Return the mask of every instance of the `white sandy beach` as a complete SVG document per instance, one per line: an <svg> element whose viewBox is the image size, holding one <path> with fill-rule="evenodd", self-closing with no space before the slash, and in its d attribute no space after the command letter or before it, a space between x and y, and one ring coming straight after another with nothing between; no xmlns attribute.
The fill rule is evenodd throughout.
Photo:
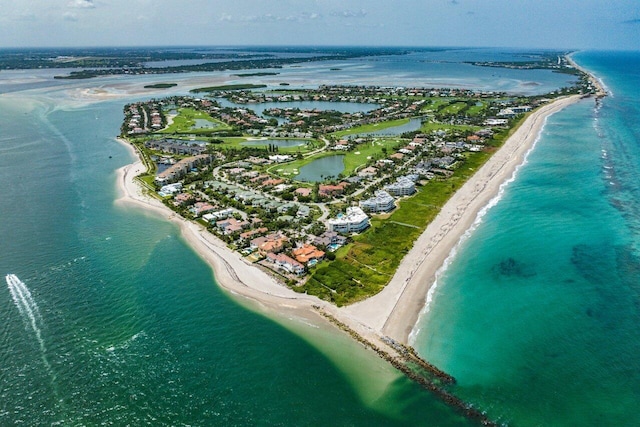
<svg viewBox="0 0 640 427"><path fill-rule="evenodd" d="M392 280L382 292L366 300L347 307L338 308L315 297L297 293L276 281L271 275L246 261L236 252L231 251L224 243L198 224L181 218L158 200L148 195L134 178L145 170L144 166L139 160L118 170L118 185L122 196L117 203L133 204L153 211L178 224L185 239L201 257L211 265L220 286L233 294L244 297L266 308L288 313L317 322L320 318L311 306L319 306L355 330L380 343L379 337L387 335L405 344L425 305L427 293L435 281L437 272L465 233L473 224L479 212L499 193L501 185L511 177L537 139L548 116L580 100L579 95L557 100L533 112L503 145L471 179L447 202L438 215L419 238L412 249L403 260ZM133 148L121 140L133 152Z"/></svg>

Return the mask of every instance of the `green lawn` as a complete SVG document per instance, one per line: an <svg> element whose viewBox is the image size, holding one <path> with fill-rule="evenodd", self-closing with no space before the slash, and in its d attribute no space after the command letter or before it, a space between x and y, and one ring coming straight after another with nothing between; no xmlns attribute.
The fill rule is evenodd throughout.
<svg viewBox="0 0 640 427"><path fill-rule="evenodd" d="M467 108L467 103L465 102L456 102L452 103L438 112L441 114L448 116L454 116L458 114L463 110Z"/></svg>
<svg viewBox="0 0 640 427"><path fill-rule="evenodd" d="M345 167L343 174L346 176L352 175L357 168L366 164L369 158L377 159L385 158L394 152L394 147L402 144L402 138L375 138L373 141L361 144L355 147L352 151L346 152L344 159ZM387 155L384 155L383 150L386 146L387 151Z"/></svg>
<svg viewBox="0 0 640 427"><path fill-rule="evenodd" d="M421 108L423 112L428 112L430 111L435 112L442 106L447 105L450 103L450 99L442 98L438 99L429 99L429 103Z"/></svg>
<svg viewBox="0 0 640 427"><path fill-rule="evenodd" d="M484 112L484 111L488 106L489 105L485 102L478 102L479 105L475 105L470 107L467 111L466 114L471 117L474 117L479 115Z"/></svg>
<svg viewBox="0 0 640 427"><path fill-rule="evenodd" d="M190 108L183 108L178 111L178 115L174 117L171 125L165 129L158 131L158 133L169 134L210 134L222 130L229 130L232 128L224 123L211 117L207 113ZM210 128L199 128L195 129L192 127L196 124L195 120L205 120L214 126Z"/></svg>

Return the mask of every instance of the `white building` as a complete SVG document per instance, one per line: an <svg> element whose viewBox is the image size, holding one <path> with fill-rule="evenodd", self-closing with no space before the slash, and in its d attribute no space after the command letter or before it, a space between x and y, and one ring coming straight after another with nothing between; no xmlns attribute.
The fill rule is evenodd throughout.
<svg viewBox="0 0 640 427"><path fill-rule="evenodd" d="M347 207L345 215L330 219L326 222L330 231L334 231L343 233L360 232L369 227L369 218L360 207Z"/></svg>
<svg viewBox="0 0 640 427"><path fill-rule="evenodd" d="M175 183L162 186L159 192L158 193L161 197L165 197L179 192L181 191L183 186L182 183L178 182L179 183Z"/></svg>
<svg viewBox="0 0 640 427"><path fill-rule="evenodd" d="M416 192L415 183L409 179L405 177L400 177L396 182L385 186L384 189L389 193L395 196L405 196L414 194Z"/></svg>
<svg viewBox="0 0 640 427"><path fill-rule="evenodd" d="M383 190L378 190L380 191L376 191L374 197L368 199L360 202L359 206L364 210L372 212L389 212L395 208L394 199L389 193Z"/></svg>
<svg viewBox="0 0 640 427"><path fill-rule="evenodd" d="M270 158L268 159L277 163L287 162L287 161L291 160L291 156L289 155L274 155L267 157Z"/></svg>

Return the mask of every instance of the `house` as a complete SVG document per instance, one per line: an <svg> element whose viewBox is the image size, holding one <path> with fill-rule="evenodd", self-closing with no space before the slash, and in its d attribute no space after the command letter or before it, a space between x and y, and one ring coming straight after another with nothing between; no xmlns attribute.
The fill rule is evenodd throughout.
<svg viewBox="0 0 640 427"><path fill-rule="evenodd" d="M305 197L309 197L311 194L312 193L312 189L311 188L307 188L301 187L302 188L297 188L294 192L296 195Z"/></svg>
<svg viewBox="0 0 640 427"><path fill-rule="evenodd" d="M369 227L369 218L360 207L347 207L345 216L341 214L336 218L328 219L327 223L329 230L343 233L360 232Z"/></svg>
<svg viewBox="0 0 640 427"><path fill-rule="evenodd" d="M202 215L202 214L210 212L216 209L215 206L212 205L206 202L196 202L189 210L197 217Z"/></svg>
<svg viewBox="0 0 640 427"><path fill-rule="evenodd" d="M333 231L326 231L321 235L316 237L311 241L315 245L319 245L331 248L330 250L334 250L343 245L346 244L347 238Z"/></svg>
<svg viewBox="0 0 640 427"><path fill-rule="evenodd" d="M288 202L277 207L277 212L283 214L289 212L290 209L298 208L299 205L297 203L289 202Z"/></svg>
<svg viewBox="0 0 640 427"><path fill-rule="evenodd" d="M291 160L291 156L289 155L274 155L267 157L270 158L268 159L277 163L287 162L287 161Z"/></svg>
<svg viewBox="0 0 640 427"><path fill-rule="evenodd" d="M331 197L332 196L344 194L343 193L348 184L347 182L342 182L336 185L322 184L319 187L318 194L321 196Z"/></svg>
<svg viewBox="0 0 640 427"><path fill-rule="evenodd" d="M302 247L292 250L292 254L297 261L303 264L310 265L315 265L319 261L323 259L326 253L314 246L309 244L304 244Z"/></svg>
<svg viewBox="0 0 640 427"><path fill-rule="evenodd" d="M485 120L484 124L488 126L504 126L508 124L508 120L506 119L499 119L491 118L486 120Z"/></svg>
<svg viewBox="0 0 640 427"><path fill-rule="evenodd" d="M239 237L242 239L248 239L251 237L264 233L268 231L268 229L264 227L263 227L251 230L241 233Z"/></svg>
<svg viewBox="0 0 640 427"><path fill-rule="evenodd" d="M296 213L296 216L301 218L305 218L309 216L311 212L311 210L309 206L303 205L299 205L298 209Z"/></svg>
<svg viewBox="0 0 640 427"><path fill-rule="evenodd" d="M181 191L183 186L182 187L182 183L172 183L174 184L163 185L158 193L161 197L164 197L175 194Z"/></svg>
<svg viewBox="0 0 640 427"><path fill-rule="evenodd" d="M284 181L283 179L275 178L271 178L273 179L269 179L262 182L262 186L265 188L276 186L285 182Z"/></svg>
<svg viewBox="0 0 640 427"><path fill-rule="evenodd" d="M303 265L297 261L288 256L284 254L276 254L269 252L266 256L268 261L272 262L277 267L290 273L300 275L304 274L305 269Z"/></svg>
<svg viewBox="0 0 640 427"><path fill-rule="evenodd" d="M369 177L374 176L376 175L378 171L375 167L371 166L368 167L363 169L358 172L358 175L363 177L367 176Z"/></svg>
<svg viewBox="0 0 640 427"><path fill-rule="evenodd" d="M216 222L217 228L221 230L223 234L228 235L233 234L240 231L249 226L249 222L245 220L241 221L234 218L229 218L221 220Z"/></svg>
<svg viewBox="0 0 640 427"><path fill-rule="evenodd" d="M255 238L250 241L250 247L253 251L257 250L263 255L269 252L277 253L282 251L285 244L289 241L287 237L279 233L271 233L270 235Z"/></svg>
<svg viewBox="0 0 640 427"><path fill-rule="evenodd" d="M174 202L173 202L175 206L180 206L189 202L193 200L194 196L192 194L186 193L178 193L174 198Z"/></svg>

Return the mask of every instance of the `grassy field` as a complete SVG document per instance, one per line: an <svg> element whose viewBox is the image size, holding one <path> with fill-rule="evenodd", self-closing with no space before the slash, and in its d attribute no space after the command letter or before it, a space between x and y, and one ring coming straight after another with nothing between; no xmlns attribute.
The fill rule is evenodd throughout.
<svg viewBox="0 0 640 427"><path fill-rule="evenodd" d="M391 155L394 151L394 147L402 143L402 139L398 138L375 138L373 141L361 144L360 144L353 150L345 153L344 161L345 167L343 174L346 176L351 175L358 168L366 164L369 159L384 158L383 152L383 148L387 147L387 153Z"/></svg>
<svg viewBox="0 0 640 427"><path fill-rule="evenodd" d="M440 98L442 99L429 99L429 103L422 108L423 113L424 112L435 112L441 107L450 103L450 100L445 98Z"/></svg>
<svg viewBox="0 0 640 427"><path fill-rule="evenodd" d="M477 116L484 112L485 109L487 109L488 105L486 102L478 102L477 105L470 106L466 113L468 116L473 117Z"/></svg>
<svg viewBox="0 0 640 427"><path fill-rule="evenodd" d="M467 104L468 103L459 101L460 102L455 102L445 107L441 110L440 109L439 114L443 114L447 116L454 116L458 114L463 110L467 108Z"/></svg>
<svg viewBox="0 0 640 427"><path fill-rule="evenodd" d="M169 134L210 134L217 131L224 130L229 130L232 128L221 121L211 118L207 113L189 108L183 108L178 111L178 115L174 117L172 123L165 129L158 131L158 133ZM195 120L205 120L214 126L210 128L199 128L195 129L192 127L196 124Z"/></svg>

